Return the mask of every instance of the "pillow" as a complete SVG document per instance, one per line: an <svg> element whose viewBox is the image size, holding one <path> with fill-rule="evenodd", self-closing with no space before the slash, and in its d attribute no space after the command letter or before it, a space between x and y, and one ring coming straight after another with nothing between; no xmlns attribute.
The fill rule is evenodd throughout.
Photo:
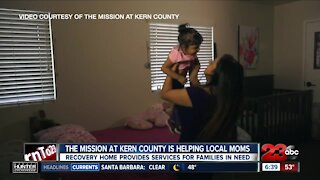
<svg viewBox="0 0 320 180"><path fill-rule="evenodd" d="M95 142L97 141L95 137L89 132L79 125L68 124L66 125L62 125L42 130L34 134L35 137L38 141L43 142L57 142L61 143L66 142L72 142L77 143L75 142L80 142L84 143L84 142L88 143Z"/></svg>
<svg viewBox="0 0 320 180"><path fill-rule="evenodd" d="M153 122L156 127L165 127L167 124L167 122L170 118L168 114L166 112L162 111L155 117L156 118L149 120Z"/></svg>
<svg viewBox="0 0 320 180"><path fill-rule="evenodd" d="M143 113L139 113L132 116L128 118L127 119L125 125L126 126L130 127L129 128L141 130L151 129L153 126L153 124L151 122L147 121L147 116L145 112L141 112Z"/></svg>
<svg viewBox="0 0 320 180"><path fill-rule="evenodd" d="M146 115L146 120L154 124L154 126L158 127L162 127L166 126L167 122L169 119L170 118L167 112L165 112L166 106L165 107L164 103L159 103L152 105L148 110L147 108Z"/></svg>
<svg viewBox="0 0 320 180"><path fill-rule="evenodd" d="M81 143L92 143L97 142L96 138L91 135L87 134L87 133L82 132L80 133L70 133L64 134L59 137L58 138L56 142L59 143L76 143L74 142Z"/></svg>
<svg viewBox="0 0 320 180"><path fill-rule="evenodd" d="M133 120L128 120L126 124L124 125L126 126L133 129L144 130L153 128L153 124L151 122L143 120L137 120L139 121Z"/></svg>
<svg viewBox="0 0 320 180"><path fill-rule="evenodd" d="M138 113L127 118L125 125L131 128L141 130L150 129L154 127L152 126L158 127L162 127L166 126L167 122L170 118L168 112L170 109L171 105L167 103L158 103L153 105L143 112Z"/></svg>

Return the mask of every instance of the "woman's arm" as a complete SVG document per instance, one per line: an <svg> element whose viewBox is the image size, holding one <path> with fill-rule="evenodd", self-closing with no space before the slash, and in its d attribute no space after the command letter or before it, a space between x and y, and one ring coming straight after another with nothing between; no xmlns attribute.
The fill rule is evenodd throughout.
<svg viewBox="0 0 320 180"><path fill-rule="evenodd" d="M192 86L199 86L200 84L199 80L198 79L198 73L200 68L200 64L198 59L196 59L189 72L190 78L191 87Z"/></svg>
<svg viewBox="0 0 320 180"><path fill-rule="evenodd" d="M186 89L172 89L172 76L171 78L168 74L163 85L161 92L161 98L168 101L178 105L189 107L192 107L192 103L188 93ZM176 70L178 65L176 64L174 64L171 70L175 71Z"/></svg>
<svg viewBox="0 0 320 180"><path fill-rule="evenodd" d="M174 64L170 59L169 56L163 65L162 64L161 70L166 74L174 79L175 79L181 83L181 84L185 84L187 80L185 79L187 78L175 72L177 71L175 69L174 71L170 68L172 68Z"/></svg>

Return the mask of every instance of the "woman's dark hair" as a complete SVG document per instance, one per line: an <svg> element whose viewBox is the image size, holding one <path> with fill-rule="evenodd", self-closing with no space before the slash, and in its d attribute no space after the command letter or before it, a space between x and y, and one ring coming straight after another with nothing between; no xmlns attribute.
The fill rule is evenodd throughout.
<svg viewBox="0 0 320 180"><path fill-rule="evenodd" d="M211 81L206 85L210 87L211 92L215 98L215 102L213 106L213 111L209 115L210 119L198 137L200 141L230 141L235 140L236 134L236 122L239 115L241 111L243 95L243 81L244 77L243 68L239 62L235 60L233 56L226 54L219 59L215 70L211 78Z"/></svg>
<svg viewBox="0 0 320 180"><path fill-rule="evenodd" d="M187 47L191 45L195 45L200 46L203 40L203 38L201 34L196 30L193 28L187 27L190 25L187 23L185 24L183 24L179 25L178 33L179 31L178 41L180 46L184 46Z"/></svg>

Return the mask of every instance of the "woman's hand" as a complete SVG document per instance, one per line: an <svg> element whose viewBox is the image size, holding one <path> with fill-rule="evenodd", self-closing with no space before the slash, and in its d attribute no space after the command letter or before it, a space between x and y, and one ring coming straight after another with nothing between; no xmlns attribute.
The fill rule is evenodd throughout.
<svg viewBox="0 0 320 180"><path fill-rule="evenodd" d="M196 59L196 60L189 71L190 85L193 86L199 86L200 84L198 77L198 75L200 68L200 64L198 59Z"/></svg>
<svg viewBox="0 0 320 180"><path fill-rule="evenodd" d="M183 85L187 82L187 78L183 76L181 76L176 80L180 82L178 83L181 83Z"/></svg>
<svg viewBox="0 0 320 180"><path fill-rule="evenodd" d="M185 88L181 89L172 89L172 79L171 77L167 75L166 79L163 85L161 92L161 98L168 101L173 103L176 104L188 107L192 107L192 104L189 96ZM176 72L178 68L178 64L174 64L171 68L172 71ZM184 79L186 79L185 76Z"/></svg>
<svg viewBox="0 0 320 180"><path fill-rule="evenodd" d="M199 86L200 84L199 80L197 79L199 78L194 78L190 77L190 84L193 86Z"/></svg>
<svg viewBox="0 0 320 180"><path fill-rule="evenodd" d="M215 61L211 61L207 67L204 72L205 75L212 75L214 72L215 71L218 59L213 60Z"/></svg>
<svg viewBox="0 0 320 180"><path fill-rule="evenodd" d="M187 81L187 78L183 76L178 73L178 66L180 65L177 63L175 63L171 68L172 71L177 73L179 74L179 75L177 79L175 80L179 81L183 86Z"/></svg>
<svg viewBox="0 0 320 180"><path fill-rule="evenodd" d="M177 72L179 64L177 63L176 63L172 65L171 69L173 72Z"/></svg>
<svg viewBox="0 0 320 180"><path fill-rule="evenodd" d="M217 65L218 62L220 58L216 58L215 60L211 61L209 65L207 67L204 72L207 82L208 83L210 83L211 79L211 77L214 73L216 69Z"/></svg>

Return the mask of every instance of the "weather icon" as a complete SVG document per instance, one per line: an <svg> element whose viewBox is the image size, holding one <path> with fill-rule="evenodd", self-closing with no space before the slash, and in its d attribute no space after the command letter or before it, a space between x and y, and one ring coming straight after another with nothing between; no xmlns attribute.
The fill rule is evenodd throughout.
<svg viewBox="0 0 320 180"><path fill-rule="evenodd" d="M179 172L180 170L180 165L178 164L174 164L173 167L172 167L175 172Z"/></svg>

